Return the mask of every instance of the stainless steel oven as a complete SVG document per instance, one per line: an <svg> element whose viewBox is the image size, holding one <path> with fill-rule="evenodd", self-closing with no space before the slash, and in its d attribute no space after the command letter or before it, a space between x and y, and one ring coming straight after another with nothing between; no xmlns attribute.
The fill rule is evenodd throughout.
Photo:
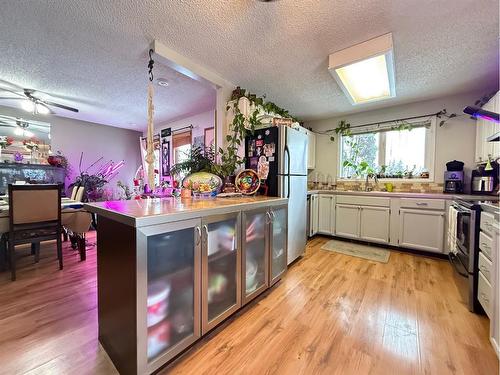
<svg viewBox="0 0 500 375"><path fill-rule="evenodd" d="M457 199L451 204L457 211L456 227L457 251L449 253L449 259L454 269L454 274L457 287L465 303L467 304L470 311L478 311L477 293L478 261L478 244L480 211L480 205L475 201L468 201Z"/></svg>

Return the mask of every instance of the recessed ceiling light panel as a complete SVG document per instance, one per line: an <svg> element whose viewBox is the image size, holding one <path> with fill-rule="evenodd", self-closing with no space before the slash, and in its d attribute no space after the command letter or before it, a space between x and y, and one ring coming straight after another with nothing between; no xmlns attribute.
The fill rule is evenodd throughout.
<svg viewBox="0 0 500 375"><path fill-rule="evenodd" d="M341 88L353 105L361 104L395 97L395 86L393 52L392 34L390 33L334 53L329 56L329 71L334 77Z"/></svg>

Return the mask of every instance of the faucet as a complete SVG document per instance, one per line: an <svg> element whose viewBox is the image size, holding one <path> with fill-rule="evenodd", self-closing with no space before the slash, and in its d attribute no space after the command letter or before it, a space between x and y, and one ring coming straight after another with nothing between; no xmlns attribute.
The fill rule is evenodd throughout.
<svg viewBox="0 0 500 375"><path fill-rule="evenodd" d="M365 192L369 192L373 190L374 189L370 186L369 185L369 178L373 178L376 185L377 183L378 185L378 179L376 175L377 174L371 173L367 173L366 175L365 186L364 190Z"/></svg>

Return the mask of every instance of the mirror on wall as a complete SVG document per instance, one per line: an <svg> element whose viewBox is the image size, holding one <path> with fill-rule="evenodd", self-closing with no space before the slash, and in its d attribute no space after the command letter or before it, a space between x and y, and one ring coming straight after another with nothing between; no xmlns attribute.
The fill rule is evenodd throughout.
<svg viewBox="0 0 500 375"><path fill-rule="evenodd" d="M47 164L47 159L50 153L51 147L50 124L48 123L0 114L0 162L5 163Z"/></svg>

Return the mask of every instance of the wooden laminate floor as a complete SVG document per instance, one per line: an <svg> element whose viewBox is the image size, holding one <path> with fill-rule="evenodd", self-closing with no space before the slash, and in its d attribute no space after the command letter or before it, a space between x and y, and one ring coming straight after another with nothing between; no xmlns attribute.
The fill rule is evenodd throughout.
<svg viewBox="0 0 500 375"><path fill-rule="evenodd" d="M393 251L388 265L320 250L327 238L318 237L309 242L306 255L292 266L284 280L198 343L162 373L183 374L460 374L498 374L498 361L488 341L488 320L484 317L471 314L461 302L452 278L452 270L447 262ZM0 273L0 374L117 374L106 353L98 345L97 337L95 249L90 249L86 263L79 262L77 253L65 247L65 269L58 272L54 246L49 244L42 247L40 264L33 266L31 257L25 256L19 263L18 281L10 282L8 273ZM92 234L88 241L94 242Z"/></svg>

